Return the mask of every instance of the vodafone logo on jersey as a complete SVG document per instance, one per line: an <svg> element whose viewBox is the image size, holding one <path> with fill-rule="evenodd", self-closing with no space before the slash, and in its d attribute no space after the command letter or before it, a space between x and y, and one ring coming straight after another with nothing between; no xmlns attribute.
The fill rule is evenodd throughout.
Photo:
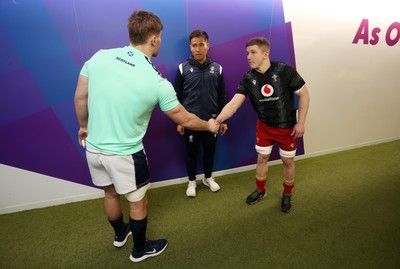
<svg viewBox="0 0 400 269"><path fill-rule="evenodd" d="M261 94L266 97L269 97L273 95L274 91L273 87L271 85L267 84L266 84L261 87Z"/></svg>

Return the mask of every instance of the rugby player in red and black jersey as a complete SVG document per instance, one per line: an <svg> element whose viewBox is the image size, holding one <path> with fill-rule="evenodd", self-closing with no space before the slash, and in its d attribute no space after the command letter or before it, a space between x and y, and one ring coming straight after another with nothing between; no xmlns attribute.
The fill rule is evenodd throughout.
<svg viewBox="0 0 400 269"><path fill-rule="evenodd" d="M256 127L256 143L255 148L258 155L256 169L256 190L249 195L245 201L249 204L253 204L265 197L267 193L265 189L268 169L268 161L274 144L278 143L280 156L283 163L283 191L281 207L282 212L289 212L291 208L291 200L292 190L294 186L295 170L294 158L296 153L298 138L302 137L305 131L305 123L310 101L309 94L305 82L295 69L286 63L271 61L269 57L270 48L269 41L261 36L250 40L246 43L247 59L251 70L244 74L234 96L217 117L217 121L221 123L230 118L244 102L248 95L253 107L258 114L258 119ZM294 102L294 94L298 95L298 114Z"/></svg>

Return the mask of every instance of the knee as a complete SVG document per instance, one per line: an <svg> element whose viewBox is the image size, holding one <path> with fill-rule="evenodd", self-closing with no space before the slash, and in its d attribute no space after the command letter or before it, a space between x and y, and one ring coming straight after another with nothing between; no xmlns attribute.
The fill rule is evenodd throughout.
<svg viewBox="0 0 400 269"><path fill-rule="evenodd" d="M281 159L283 163L284 166L289 168L290 167L294 167L294 158L289 158L281 157Z"/></svg>
<svg viewBox="0 0 400 269"><path fill-rule="evenodd" d="M269 159L269 156L271 155L263 154L259 153L257 157L257 162L263 164L267 163Z"/></svg>
<svg viewBox="0 0 400 269"><path fill-rule="evenodd" d="M139 201L133 202L129 202L130 210L130 217L133 219L139 220L145 218L147 215L147 195L146 195Z"/></svg>

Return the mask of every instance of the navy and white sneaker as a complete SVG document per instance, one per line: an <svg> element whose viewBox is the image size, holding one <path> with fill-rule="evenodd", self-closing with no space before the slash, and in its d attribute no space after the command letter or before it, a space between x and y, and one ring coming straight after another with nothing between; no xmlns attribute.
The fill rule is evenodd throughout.
<svg viewBox="0 0 400 269"><path fill-rule="evenodd" d="M130 260L133 262L139 262L144 260L147 258L156 256L162 253L166 248L168 244L167 240L165 239L161 239L157 240L147 240L145 246L145 247L142 251L138 252L134 249L132 251L130 256Z"/></svg>
<svg viewBox="0 0 400 269"><path fill-rule="evenodd" d="M114 239L113 245L118 248L123 247L127 241L128 237L132 234L130 228L131 227L127 224L126 223L125 232L121 235L116 235Z"/></svg>

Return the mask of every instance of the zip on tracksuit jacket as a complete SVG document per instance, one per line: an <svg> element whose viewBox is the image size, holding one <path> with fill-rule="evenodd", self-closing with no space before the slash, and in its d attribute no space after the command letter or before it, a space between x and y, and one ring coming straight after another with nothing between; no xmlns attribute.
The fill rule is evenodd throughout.
<svg viewBox="0 0 400 269"><path fill-rule="evenodd" d="M198 63L192 56L178 66L175 82L175 89L179 102L190 112L204 120L208 120L217 116L226 104L226 95L225 82L223 77L222 66L214 62L208 55L204 64Z"/></svg>

